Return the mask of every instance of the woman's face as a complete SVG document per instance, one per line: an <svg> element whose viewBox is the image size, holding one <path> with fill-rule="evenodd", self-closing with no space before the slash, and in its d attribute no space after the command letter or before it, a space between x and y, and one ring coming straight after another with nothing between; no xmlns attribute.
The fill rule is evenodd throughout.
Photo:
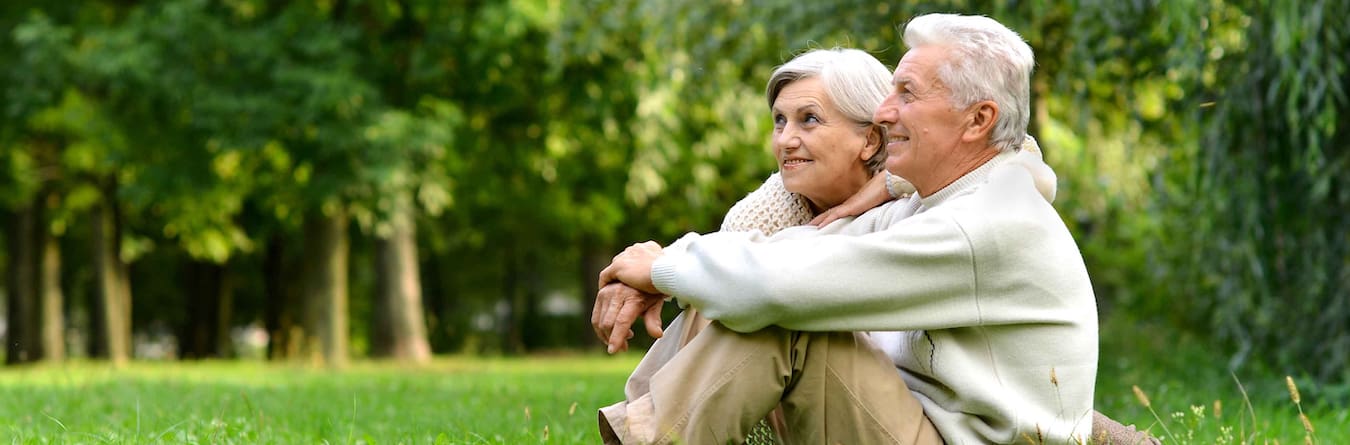
<svg viewBox="0 0 1350 445"><path fill-rule="evenodd" d="M861 188L870 177L864 163L879 147L880 141L870 137L869 127L860 125L844 116L831 101L819 78L813 77L794 81L781 90L772 107L774 126L773 148L786 189L791 192L801 194L809 200L813 211L818 213L841 203Z"/></svg>

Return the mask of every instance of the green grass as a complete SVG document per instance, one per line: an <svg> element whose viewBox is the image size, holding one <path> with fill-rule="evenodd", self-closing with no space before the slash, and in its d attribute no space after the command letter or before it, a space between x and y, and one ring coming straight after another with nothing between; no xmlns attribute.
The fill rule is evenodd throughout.
<svg viewBox="0 0 1350 445"><path fill-rule="evenodd" d="M1300 395L1301 406L1294 404L1284 374L1260 366L1246 365L1229 372L1229 363L1209 347L1191 336L1172 332L1153 324L1117 319L1103 325L1102 347L1095 401L1097 409L1127 424L1134 424L1164 438L1166 444L1303 444L1306 435L1318 444L1350 444L1350 381L1318 386L1305 376L1293 375ZM1300 407L1314 428L1314 433L1308 436L1300 417ZM1149 403L1146 407L1132 389L1137 385Z"/></svg>
<svg viewBox="0 0 1350 445"><path fill-rule="evenodd" d="M117 371L99 363L0 369L0 443L142 443L521 444L526 443L585 444L596 443L595 409L619 399L626 374L635 366L638 355L621 356L579 355L508 359L447 357L423 367L361 362L341 372L255 362L138 363ZM1305 430L1281 374L1255 368L1227 372L1227 364L1198 342L1185 336L1165 334L1150 326L1111 321L1104 329L1101 372L1097 384L1097 408L1121 421L1148 428L1171 444L1266 443L1304 444ZM1317 387L1299 378L1302 407L1316 429L1316 444L1350 444L1350 411L1345 407L1347 384ZM1132 390L1135 385L1148 395L1150 407L1143 406Z"/></svg>
<svg viewBox="0 0 1350 445"><path fill-rule="evenodd" d="M385 364L361 363L341 372L253 362L137 363L119 371L94 363L0 370L0 443L309 443L448 444L595 443L596 408L622 397L622 381L636 363L636 357L575 356L510 359L442 358L427 366L413 367Z"/></svg>

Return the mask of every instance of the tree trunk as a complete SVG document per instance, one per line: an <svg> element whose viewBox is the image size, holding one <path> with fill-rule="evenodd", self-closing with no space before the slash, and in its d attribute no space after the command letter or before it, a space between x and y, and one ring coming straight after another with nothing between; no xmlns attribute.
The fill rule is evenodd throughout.
<svg viewBox="0 0 1350 445"><path fill-rule="evenodd" d="M583 325L589 324L591 312L594 306L598 290L598 280L600 272L608 265L613 256L611 248L597 247L596 243L585 241L582 246L581 253L580 276L583 292L582 318L584 318ZM585 345L601 345L591 329L582 329L578 334L582 336L580 344Z"/></svg>
<svg viewBox="0 0 1350 445"><path fill-rule="evenodd" d="M39 280L39 289L40 303L39 307L40 331L40 348L44 361L59 362L66 358L65 337L64 296L61 284L61 255L59 239L49 234L44 226L40 233L44 239Z"/></svg>
<svg viewBox="0 0 1350 445"><path fill-rule="evenodd" d="M274 234L268 243L263 263L264 289L266 302L264 322L269 335L267 355L270 360L280 360L298 357L300 335L295 334L300 329L297 318L300 311L293 281L290 277L291 268L286 260L285 238L279 234Z"/></svg>
<svg viewBox="0 0 1350 445"><path fill-rule="evenodd" d="M503 352L510 354L520 354L525 352L525 336L524 331L526 299L525 291L520 284L519 272L517 266L518 258L508 251L504 257L505 264L502 287L502 295L508 304L504 319L499 325L499 338L503 340L502 347Z"/></svg>
<svg viewBox="0 0 1350 445"><path fill-rule="evenodd" d="M185 279L184 289L190 289L191 293L186 305L187 315L184 325L180 327L178 336L181 357L189 359L225 358L230 356L230 343L229 330L231 319L232 291L225 266L210 263L193 261L186 264L183 275Z"/></svg>
<svg viewBox="0 0 1350 445"><path fill-rule="evenodd" d="M507 264L502 294L509 304L505 316L504 329L500 334L505 340L502 351L509 354L523 354L535 348L541 343L542 321L539 311L539 303L543 290L542 279L539 272L541 265L539 258L530 252L520 256L509 250L505 258Z"/></svg>
<svg viewBox="0 0 1350 445"><path fill-rule="evenodd" d="M96 268L95 272L94 291L85 293L86 299L86 316L88 323L88 332L84 337L87 354L88 358L105 358L109 356L106 343L102 334L105 330L103 317L104 309L102 294L99 290L99 282ZM95 251L98 246L94 246Z"/></svg>
<svg viewBox="0 0 1350 445"><path fill-rule="evenodd" d="M59 156L62 150L59 145L43 142L35 154L43 174L39 175L43 184L33 203L35 213L33 221L33 247L36 255L33 259L35 290L34 327L32 331L35 336L34 345L41 355L41 359L53 362L64 361L67 354L65 339L66 320L64 314L64 298L61 273L62 257L60 240L51 232L51 211L60 206L61 194L55 183L60 174Z"/></svg>
<svg viewBox="0 0 1350 445"><path fill-rule="evenodd" d="M452 311L453 303L449 295L453 286L453 277L446 273L441 265L443 260L440 256L433 252L428 255L426 263L428 274L423 276L423 296L426 312L428 340L433 354L438 350L447 350L458 349L458 344L455 340L461 339L462 325Z"/></svg>
<svg viewBox="0 0 1350 445"><path fill-rule="evenodd" d="M98 347L96 351L104 354L98 357L108 359L116 365L124 364L130 359L132 350L130 306L131 300L128 269L120 256L120 216L112 192L105 192L105 202L95 208L92 221L97 300L97 311L93 316L98 318L100 330L94 333Z"/></svg>
<svg viewBox="0 0 1350 445"><path fill-rule="evenodd" d="M7 338L5 344L5 364L16 364L35 360L40 354L36 351L37 339L35 318L36 310L36 273L35 269L36 243L34 242L36 211L30 206L16 211L11 220L8 233L9 258L7 274L8 298Z"/></svg>
<svg viewBox="0 0 1350 445"><path fill-rule="evenodd" d="M538 251L531 251L524 256L525 266L522 270L521 280L523 284L524 301L521 327L525 352L533 351L547 345L552 338L546 326L547 320L543 317L541 304L545 293L545 285L543 271L545 269L544 262Z"/></svg>
<svg viewBox="0 0 1350 445"><path fill-rule="evenodd" d="M214 349L217 357L226 358L233 357L235 353L233 340L230 334L233 323L233 313L235 296L234 291L234 281L233 276L225 265L220 265L221 275L217 290L218 296L217 300L216 317L214 324L216 328Z"/></svg>
<svg viewBox="0 0 1350 445"><path fill-rule="evenodd" d="M388 237L376 239L377 282L378 290L373 313L374 319L372 329L371 355L377 357L387 357L402 361L421 363L429 360L431 355L426 332L426 320L424 315L413 210L405 201L397 210L391 221L391 232Z"/></svg>
<svg viewBox="0 0 1350 445"><path fill-rule="evenodd" d="M215 318L211 311L215 306L215 293L209 290L216 287L216 275L209 270L209 266L195 261L189 261L182 265L180 273L183 280L182 287L189 293L185 302L186 315L177 335L179 354L182 359L202 359L210 356L210 345L215 341L211 336L215 331L209 322Z"/></svg>
<svg viewBox="0 0 1350 445"><path fill-rule="evenodd" d="M348 266L349 244L347 231L348 220L344 209L339 209L329 216L316 212L306 218L304 233L304 258L306 258L304 284L304 340L300 347L304 354L330 366L341 367L347 365L349 340L348 321Z"/></svg>

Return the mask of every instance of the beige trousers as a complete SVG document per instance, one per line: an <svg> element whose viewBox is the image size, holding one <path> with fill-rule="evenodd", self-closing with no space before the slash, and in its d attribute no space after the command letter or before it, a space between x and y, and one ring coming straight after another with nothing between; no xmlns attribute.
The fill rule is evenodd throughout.
<svg viewBox="0 0 1350 445"><path fill-rule="evenodd" d="M771 327L753 333L737 333L697 315L690 310L677 317L636 368L625 388L625 401L599 409L600 434L606 443L641 444L713 444L742 443L758 422L781 404L782 412L780 438L789 443L818 444L943 444L941 438L887 357L870 343L864 334L848 332L800 332Z"/></svg>

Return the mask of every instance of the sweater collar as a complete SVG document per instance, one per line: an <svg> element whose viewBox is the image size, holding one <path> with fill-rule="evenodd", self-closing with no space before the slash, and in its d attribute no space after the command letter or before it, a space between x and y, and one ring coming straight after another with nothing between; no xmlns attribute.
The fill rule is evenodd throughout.
<svg viewBox="0 0 1350 445"><path fill-rule="evenodd" d="M985 183L994 167L1006 161L1017 152L1009 150L1000 153L982 165L962 176L952 183L935 193L926 197L920 197L923 208L932 208L941 204L952 198L974 190L981 184Z"/></svg>

